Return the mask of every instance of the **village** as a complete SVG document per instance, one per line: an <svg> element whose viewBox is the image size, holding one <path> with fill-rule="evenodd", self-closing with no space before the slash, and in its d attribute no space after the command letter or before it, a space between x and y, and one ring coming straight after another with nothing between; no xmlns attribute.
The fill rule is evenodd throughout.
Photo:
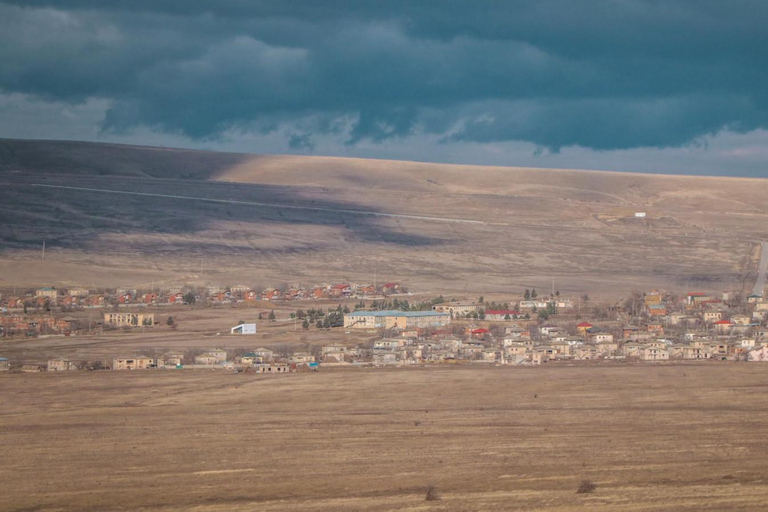
<svg viewBox="0 0 768 512"><path fill-rule="evenodd" d="M634 291L625 299L604 303L584 295L574 298L563 297L558 290L542 295L532 288L503 302L474 298L423 297L410 292L398 282L380 285L340 283L306 287L267 288L259 291L244 285L198 289L183 286L143 292L132 289L98 290L76 287L64 290L44 286L21 296L12 295L0 300L0 350L16 341L50 337L85 337L99 333L123 334L177 328L173 312L209 308L235 308L247 318L219 333L231 348L183 349L114 355L92 360L52 356L46 361L13 360L0 352L0 371L29 372L87 370L216 369L262 373L285 373L351 366L401 366L447 364L534 365L574 362L668 362L697 360L768 361L768 302L757 293L744 297L731 293L689 292L679 295L660 290ZM329 343L309 343L303 351L276 344L265 347L247 341L272 324L293 326L293 332L320 331L339 334ZM307 302L318 307L296 307Z"/></svg>

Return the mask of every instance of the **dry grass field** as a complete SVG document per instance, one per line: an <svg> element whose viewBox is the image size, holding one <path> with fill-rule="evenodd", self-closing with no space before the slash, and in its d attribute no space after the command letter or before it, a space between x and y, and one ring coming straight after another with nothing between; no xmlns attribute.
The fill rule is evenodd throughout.
<svg viewBox="0 0 768 512"><path fill-rule="evenodd" d="M558 366L531 368L437 368L330 371L272 376L196 371L156 371L0 375L1 511L195 510L201 512L243 510L276 511L314 510L333 511L485 511L489 510L604 511L763 511L768 503L768 442L763 432L768 419L765 368L758 364L719 363L690 365ZM575 493L583 479L597 484L593 493ZM441 499L426 502L426 486L434 485Z"/></svg>
<svg viewBox="0 0 768 512"><path fill-rule="evenodd" d="M483 167L319 157L261 156L82 143L2 140L0 152L0 288L46 285L129 286L244 283L255 286L342 281L372 282L375 269L380 280L398 280L421 292L509 293L532 287L549 288L553 276L561 292L624 295L633 288L745 290L753 283L758 243L768 237L768 181L759 179L673 176L565 170ZM39 261L42 239L47 243L47 261ZM634 218L636 210L648 213L645 219Z"/></svg>

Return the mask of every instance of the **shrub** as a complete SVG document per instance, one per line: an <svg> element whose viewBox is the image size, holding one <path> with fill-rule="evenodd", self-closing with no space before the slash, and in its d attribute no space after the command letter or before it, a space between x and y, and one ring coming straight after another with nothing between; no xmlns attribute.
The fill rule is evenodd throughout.
<svg viewBox="0 0 768 512"><path fill-rule="evenodd" d="M435 501L440 499L435 486L431 484L427 486L425 500L428 501Z"/></svg>
<svg viewBox="0 0 768 512"><path fill-rule="evenodd" d="M577 494L581 494L590 493L594 492L598 486L590 480L583 480L579 485L577 490Z"/></svg>

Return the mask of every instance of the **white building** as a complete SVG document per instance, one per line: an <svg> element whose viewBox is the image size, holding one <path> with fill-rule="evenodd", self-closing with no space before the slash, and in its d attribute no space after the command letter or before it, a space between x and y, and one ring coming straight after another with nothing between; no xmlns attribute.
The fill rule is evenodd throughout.
<svg viewBox="0 0 768 512"><path fill-rule="evenodd" d="M231 334L252 335L256 334L256 323L245 323L231 328Z"/></svg>

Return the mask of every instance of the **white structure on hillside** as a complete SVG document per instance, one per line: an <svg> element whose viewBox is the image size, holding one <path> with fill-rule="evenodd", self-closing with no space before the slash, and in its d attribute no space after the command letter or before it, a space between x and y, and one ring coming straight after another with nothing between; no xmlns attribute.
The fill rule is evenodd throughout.
<svg viewBox="0 0 768 512"><path fill-rule="evenodd" d="M245 323L231 328L231 334L251 335L256 334L256 323Z"/></svg>

